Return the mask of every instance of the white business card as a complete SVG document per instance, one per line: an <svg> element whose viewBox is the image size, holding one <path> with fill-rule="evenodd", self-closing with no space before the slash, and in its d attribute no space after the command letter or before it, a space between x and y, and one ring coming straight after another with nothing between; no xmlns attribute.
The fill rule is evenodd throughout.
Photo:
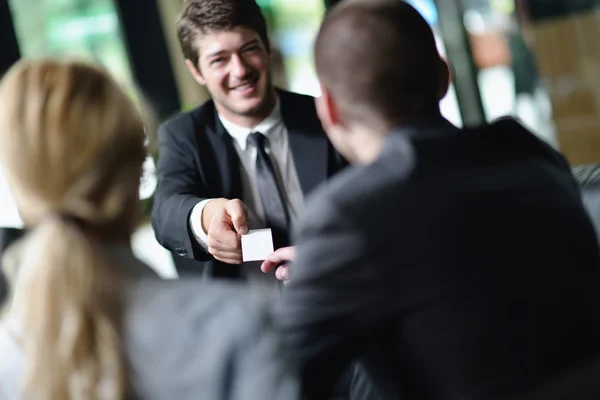
<svg viewBox="0 0 600 400"><path fill-rule="evenodd" d="M250 230L247 234L242 236L241 241L243 260L244 262L253 261L264 261L274 250L271 229L258 229L256 230Z"/></svg>

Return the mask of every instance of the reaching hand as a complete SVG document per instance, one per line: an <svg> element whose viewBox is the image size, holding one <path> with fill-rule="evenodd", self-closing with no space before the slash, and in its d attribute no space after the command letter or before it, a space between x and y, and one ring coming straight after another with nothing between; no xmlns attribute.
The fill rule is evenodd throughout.
<svg viewBox="0 0 600 400"><path fill-rule="evenodd" d="M296 256L296 248L293 246L278 249L267 257L267 259L262 263L261 267L262 273L269 273L275 269L275 275L277 279L282 281L286 286L289 282L290 277L289 272L289 267L288 263L294 260Z"/></svg>
<svg viewBox="0 0 600 400"><path fill-rule="evenodd" d="M209 253L216 259L225 263L232 264L242 264L241 235L248 233L248 226L246 208L243 202L237 199L232 200L222 199L216 199L208 202L203 212L203 221L205 212L206 217L210 222L209 227L207 232L208 236L207 244Z"/></svg>

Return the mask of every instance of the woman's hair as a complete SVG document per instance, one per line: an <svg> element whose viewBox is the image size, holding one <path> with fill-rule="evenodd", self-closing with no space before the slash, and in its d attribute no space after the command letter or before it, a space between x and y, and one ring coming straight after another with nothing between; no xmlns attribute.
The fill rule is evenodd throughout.
<svg viewBox="0 0 600 400"><path fill-rule="evenodd" d="M39 60L18 62L0 82L0 161L22 217L30 232L8 252L4 263L12 291L12 309L20 322L23 334L20 339L27 361L24 385L25 399L121 399L129 395L128 370L121 343L121 325L124 293L122 271L109 261L102 246L113 240L117 243L126 243L135 227L140 176L146 155L144 121L135 104L105 71L85 63Z"/></svg>

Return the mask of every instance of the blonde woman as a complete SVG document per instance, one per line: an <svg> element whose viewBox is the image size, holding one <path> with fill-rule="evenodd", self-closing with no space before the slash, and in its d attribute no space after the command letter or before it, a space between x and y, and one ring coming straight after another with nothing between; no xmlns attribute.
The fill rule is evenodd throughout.
<svg viewBox="0 0 600 400"><path fill-rule="evenodd" d="M99 399L106 400L129 399L295 399L297 386L269 322L268 314L254 295L231 286L206 286L196 281L161 281L131 254L129 244L137 214L139 181L145 155L144 121L128 97L105 72L82 62L21 61L9 71L0 84L0 160L29 233L9 250L3 264L12 290L0 323L0 398L38 400Z"/></svg>

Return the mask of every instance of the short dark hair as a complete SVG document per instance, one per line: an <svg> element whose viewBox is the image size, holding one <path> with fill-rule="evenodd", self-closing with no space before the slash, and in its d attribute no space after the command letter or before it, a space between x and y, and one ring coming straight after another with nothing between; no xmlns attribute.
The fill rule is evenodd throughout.
<svg viewBox="0 0 600 400"><path fill-rule="evenodd" d="M345 0L336 5L325 18L317 37L315 45L315 58L316 70L321 82L336 98L341 113L347 118L363 121L367 118L376 118L392 124L410 118L424 117L438 107L440 93L447 83L442 81L441 62L433 32L426 20L413 7L401 0Z"/></svg>
<svg viewBox="0 0 600 400"><path fill-rule="evenodd" d="M198 66L198 49L196 43L198 36L212 31L229 30L241 26L249 28L257 32L266 48L270 49L265 18L255 0L185 0L177 25L177 32L180 44L184 57Z"/></svg>

